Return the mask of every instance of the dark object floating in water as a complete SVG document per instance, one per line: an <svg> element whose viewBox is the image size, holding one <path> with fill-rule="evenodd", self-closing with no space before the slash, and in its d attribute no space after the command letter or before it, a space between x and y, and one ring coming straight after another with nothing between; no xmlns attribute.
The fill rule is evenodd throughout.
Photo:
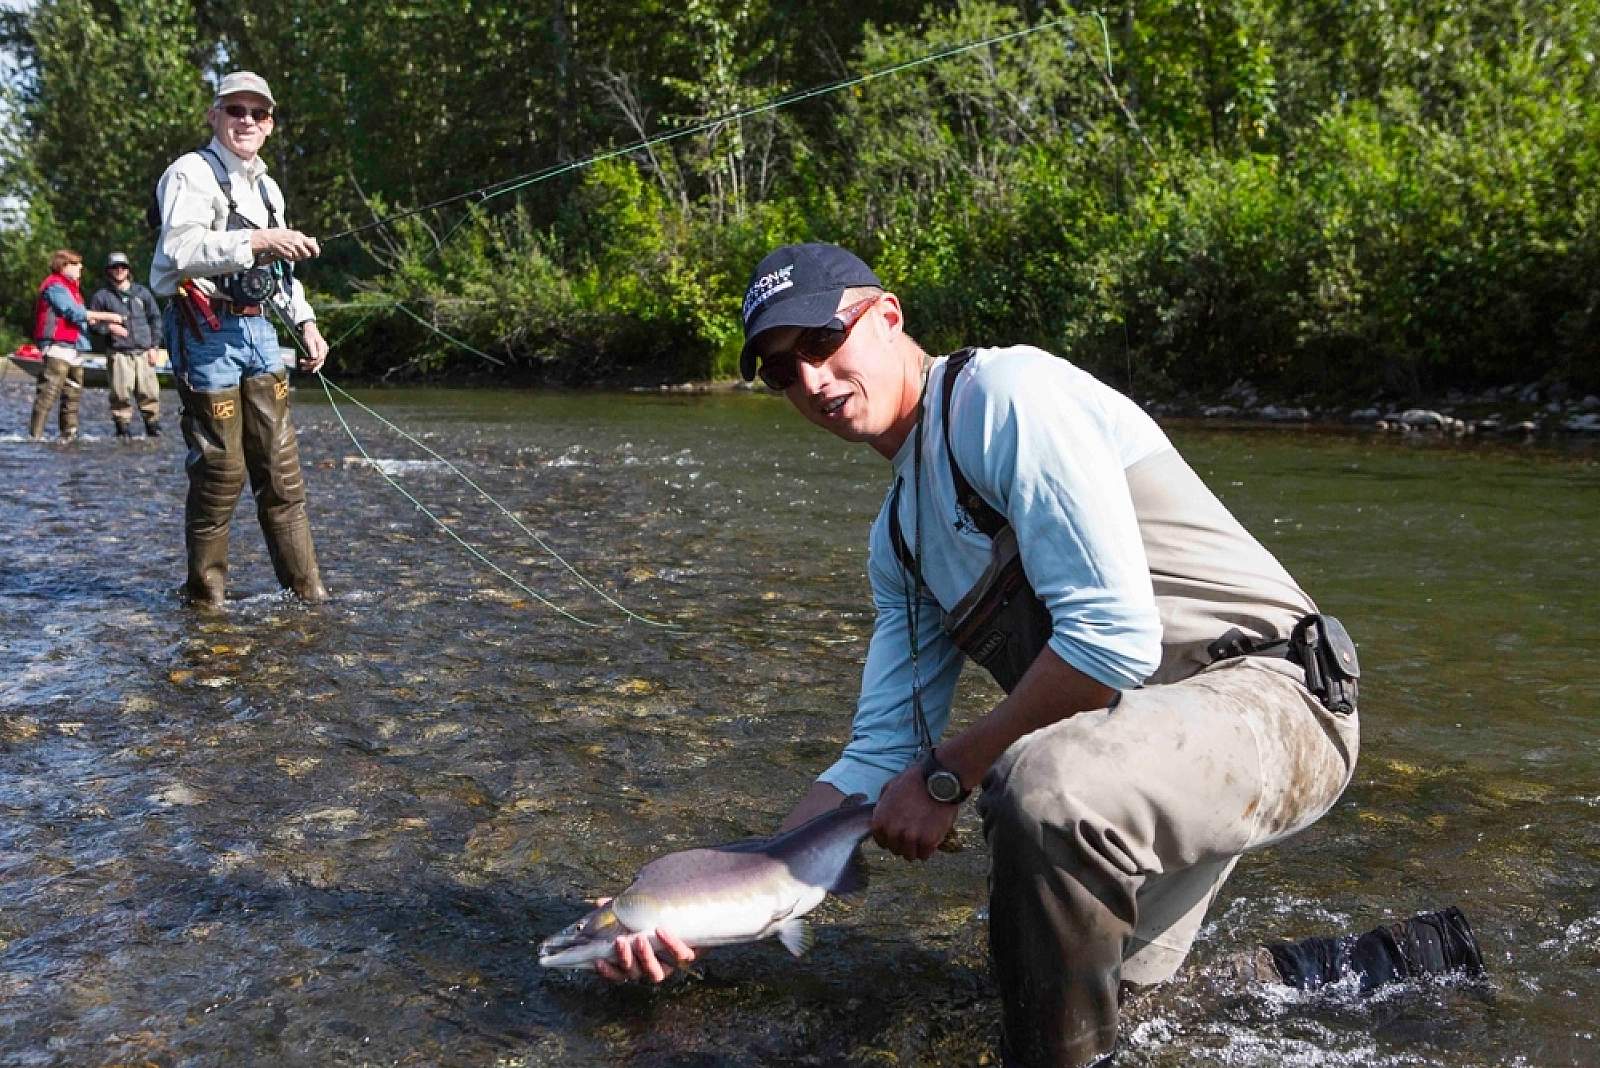
<svg viewBox="0 0 1600 1068"><path fill-rule="evenodd" d="M1359 977L1361 993L1366 994L1384 985L1424 977L1458 973L1474 979L1485 974L1482 951L1463 912L1454 905L1438 911L1421 914L1401 922L1383 925L1360 935L1310 938L1300 942L1271 944L1235 964L1243 977L1281 982L1303 990L1314 990L1353 974Z"/></svg>

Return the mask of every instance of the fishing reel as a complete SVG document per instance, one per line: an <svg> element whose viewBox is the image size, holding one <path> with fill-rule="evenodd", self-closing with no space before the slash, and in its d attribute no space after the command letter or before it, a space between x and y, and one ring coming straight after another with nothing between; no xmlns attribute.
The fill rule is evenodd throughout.
<svg viewBox="0 0 1600 1068"><path fill-rule="evenodd" d="M262 266L255 266L230 276L222 288L236 304L263 304L277 293L279 286L278 274L272 267Z"/></svg>

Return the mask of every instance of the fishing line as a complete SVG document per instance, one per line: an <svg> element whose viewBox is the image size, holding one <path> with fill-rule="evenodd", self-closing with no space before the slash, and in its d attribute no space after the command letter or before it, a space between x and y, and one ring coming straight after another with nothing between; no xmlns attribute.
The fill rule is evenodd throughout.
<svg viewBox="0 0 1600 1068"><path fill-rule="evenodd" d="M972 51L1012 41L1070 24L1072 20L1065 17L929 53L885 68L778 97L761 104L736 110L679 130L644 139L568 163L552 165L403 211L319 239L324 245L458 202L473 201L478 205L565 174L573 173L618 157L710 131L726 125L868 83ZM359 453L386 481L464 549L541 604L583 627L596 628L602 626L577 616L532 590L458 535L369 456L333 398L334 388L363 410L441 462L511 520L525 534L583 584L634 621L666 629L678 629L681 625L651 620L628 609L583 576L558 553L450 461L319 374L331 409ZM373 307L328 347L340 345L380 311L397 308L421 325L470 352L503 367L505 362L477 349L428 322L397 301L389 305ZM436 255L463 225L477 214L470 207L434 245ZM836 645L859 639L813 636L813 640ZM301 352L306 352L297 333L290 327L290 335Z"/></svg>
<svg viewBox="0 0 1600 1068"><path fill-rule="evenodd" d="M454 343L466 351L482 358L498 366L505 367L506 361L484 352L457 338L435 325L425 320L409 309L405 304L396 302L394 307L422 326Z"/></svg>
<svg viewBox="0 0 1600 1068"><path fill-rule="evenodd" d="M651 619L630 610L584 576L556 550L452 462L420 440L389 420L323 375L319 375L326 393L333 389L355 406L441 463L498 510L541 549L557 562L580 583L632 620L650 626L674 629L680 625ZM335 404L330 392L329 397L330 405Z"/></svg>
<svg viewBox="0 0 1600 1068"><path fill-rule="evenodd" d="M451 204L471 199L481 203L559 176L586 168L613 158L712 130L725 125L860 85L971 51L1017 39L1070 24L1072 19L1064 17L1033 26L950 47L874 71L778 97L761 104L736 110L683 129L641 140L625 146L597 153L570 163L553 165L448 197L318 239L323 245Z"/></svg>
<svg viewBox="0 0 1600 1068"><path fill-rule="evenodd" d="M439 528L473 556L534 600L577 625L591 629L602 629L601 624L586 620L563 608L531 588L501 567L476 547L466 541L444 523L442 519L408 491L367 453L337 406L332 404L330 395L330 405L336 417L365 462L378 472L385 480Z"/></svg>
<svg viewBox="0 0 1600 1068"><path fill-rule="evenodd" d="M332 397L333 385L328 377L318 374L332 411L362 459L439 528L473 556L539 603L574 623L590 629L602 629L602 624L583 619L540 594L502 568L476 547L464 540L437 515L410 492L368 453ZM498 508L539 544L540 548L556 559L584 584L633 619L653 625L669 627L633 613L600 590L582 576L564 559L499 503L450 462L410 435L399 432L444 463L454 473ZM309 354L299 336L270 299L267 305L288 330L298 350L309 359ZM389 425L394 426L356 400L357 405Z"/></svg>
<svg viewBox="0 0 1600 1068"><path fill-rule="evenodd" d="M474 556L536 601L575 623L593 629L608 629L607 625L582 619L530 588L458 535L437 515L410 492L369 454L344 416L332 394L335 390L357 407L441 463L499 511L579 582L633 622L667 631L687 633L685 624L655 620L632 611L582 574L563 556L450 460L367 405L319 372L318 377L333 413L363 460L440 529ZM767 635L810 640L826 645L849 644L859 640L859 635L841 637L817 633L807 634L789 628L766 630ZM297 333L290 328L290 334L298 350L309 358L309 354ZM281 310L268 302L274 315L288 328ZM750 628L738 628L742 635L761 633Z"/></svg>

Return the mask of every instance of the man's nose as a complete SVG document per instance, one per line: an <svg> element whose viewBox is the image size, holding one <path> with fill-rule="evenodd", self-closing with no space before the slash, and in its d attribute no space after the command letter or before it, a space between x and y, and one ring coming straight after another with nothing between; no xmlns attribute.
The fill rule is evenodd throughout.
<svg viewBox="0 0 1600 1068"><path fill-rule="evenodd" d="M808 394L816 392L819 388L831 380L831 374L828 370L828 360L823 360L817 363L796 358L796 374L804 392Z"/></svg>

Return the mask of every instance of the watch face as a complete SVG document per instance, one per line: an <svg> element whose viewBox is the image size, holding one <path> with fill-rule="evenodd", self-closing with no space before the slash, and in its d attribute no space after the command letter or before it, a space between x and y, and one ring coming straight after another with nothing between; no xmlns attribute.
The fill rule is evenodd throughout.
<svg viewBox="0 0 1600 1068"><path fill-rule="evenodd" d="M961 786L958 778L950 771L942 769L927 775L926 782L929 793L936 801L948 803L957 801L961 794Z"/></svg>

